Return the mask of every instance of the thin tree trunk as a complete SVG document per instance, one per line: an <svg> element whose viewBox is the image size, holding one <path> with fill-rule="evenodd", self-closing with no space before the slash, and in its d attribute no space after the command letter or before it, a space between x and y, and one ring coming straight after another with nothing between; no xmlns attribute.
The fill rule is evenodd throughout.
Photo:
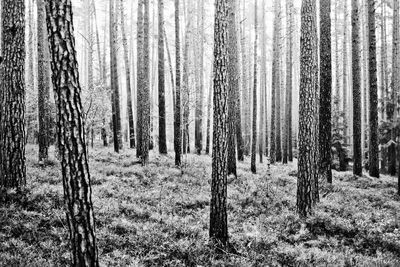
<svg viewBox="0 0 400 267"><path fill-rule="evenodd" d="M176 70L176 77L175 81L176 83L175 101L174 124L174 139L175 161L175 165L180 167L181 163L181 105L181 98L180 93L181 89L180 58L180 36L179 13L179 0L175 0L175 46L176 66L175 64Z"/></svg>
<svg viewBox="0 0 400 267"><path fill-rule="evenodd" d="M136 104L137 112L137 126L136 130L137 138L136 142L137 148L137 152L136 154L137 158L141 158L142 154L142 140L143 130L142 132L143 126L143 105L142 100L143 86L144 64L143 66L144 40L144 27L143 14L144 0L138 0L138 4L137 27L137 106Z"/></svg>
<svg viewBox="0 0 400 267"><path fill-rule="evenodd" d="M254 27L255 31L254 50L254 61L253 92L253 104L252 106L253 110L253 114L252 119L253 117L252 126L252 141L251 162L251 169L252 173L256 173L256 160L257 138L257 49L258 35L257 22L258 24L257 17L257 0L255 0L255 14Z"/></svg>
<svg viewBox="0 0 400 267"><path fill-rule="evenodd" d="M158 104L159 114L159 154L167 154L166 128L166 124L165 101L165 76L164 71L165 67L164 58L164 30L163 32L164 24L164 5L163 0L158 0L158 10L159 14L158 21L158 32L159 30L158 37L158 98L159 106Z"/></svg>

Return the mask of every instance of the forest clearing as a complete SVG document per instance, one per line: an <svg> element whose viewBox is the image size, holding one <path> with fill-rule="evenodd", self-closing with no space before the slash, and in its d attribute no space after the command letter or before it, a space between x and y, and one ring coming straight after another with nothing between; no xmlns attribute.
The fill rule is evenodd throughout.
<svg viewBox="0 0 400 267"><path fill-rule="evenodd" d="M152 155L149 165L143 168L136 163L137 159L126 151L116 155L112 150L96 147L90 154L92 175L93 201L99 250L100 265L105 266L394 266L400 265L399 197L396 193L395 179L385 175L378 180L367 176L355 179L351 172L340 173L333 171L334 186L321 190L321 202L317 205L315 214L302 223L296 212L296 165L271 165L270 172L266 166L260 167L258 174L250 174L248 160L238 165L238 177L229 179L228 186L228 217L230 229L231 251L215 252L219 249L208 244L210 169L211 159L207 156L188 155L181 169L175 169L173 156ZM63 208L63 192L58 163L44 169L35 161L36 149L30 145L27 149L28 161L28 189L21 194L9 194L0 206L0 266L69 266L68 231Z"/></svg>

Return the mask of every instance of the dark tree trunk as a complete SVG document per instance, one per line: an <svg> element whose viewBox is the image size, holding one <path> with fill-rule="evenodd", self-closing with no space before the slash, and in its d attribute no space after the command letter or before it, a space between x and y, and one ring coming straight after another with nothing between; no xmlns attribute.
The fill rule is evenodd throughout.
<svg viewBox="0 0 400 267"><path fill-rule="evenodd" d="M228 71L229 79L228 102L228 164L227 162L228 170L228 175L234 174L233 175L237 176L236 163L236 143L237 109L237 102L239 91L239 69L237 40L236 7L236 0L233 0L230 5L229 18L229 35L228 39L229 43L229 67ZM240 120L239 123L240 126Z"/></svg>
<svg viewBox="0 0 400 267"><path fill-rule="evenodd" d="M225 246L228 244L227 207L227 124L226 115L228 111L227 99L228 95L228 63L229 59L228 44L228 38L229 32L228 28L229 12L229 1L225 0L216 0L216 4L214 36L214 81L213 85L214 91L214 98L213 102L214 110L212 166L212 179L211 192L210 215L210 224L209 235L212 240L220 243Z"/></svg>
<svg viewBox="0 0 400 267"><path fill-rule="evenodd" d="M25 6L23 0L2 0L2 18L1 22L2 36L1 44L2 50L2 62L0 66L0 166L0 189L5 188L20 188L25 185L26 181L25 148L25 84L24 80L25 54L25 44L24 40L25 34Z"/></svg>
<svg viewBox="0 0 400 267"><path fill-rule="evenodd" d="M354 175L361 176L362 174L362 161L361 138L361 74L361 64L360 60L361 56L360 43L360 39L359 6L357 0L352 0L352 53L353 93L353 151L354 157L353 171Z"/></svg>
<svg viewBox="0 0 400 267"><path fill-rule="evenodd" d="M318 106L318 83L317 34L316 3L314 0L303 0L301 11L301 28L300 51L300 101L299 114L301 114L299 121L299 150L298 171L297 194L297 211L302 217L311 214L313 206L319 200L318 187Z"/></svg>
<svg viewBox="0 0 400 267"><path fill-rule="evenodd" d="M369 126L370 130L369 143L369 175L373 177L379 178L379 158L378 135L378 112L377 108L378 104L377 93L377 72L376 49L376 44L375 21L375 0L368 0L368 14L369 36L369 86Z"/></svg>
<svg viewBox="0 0 400 267"><path fill-rule="evenodd" d="M332 183L331 158L331 149L332 145L331 136L331 120L332 122L331 105L332 79L331 52L331 20L330 16L331 10L331 0L327 0L320 3L320 23L321 27L320 34L320 90L319 117L319 157L320 155L319 170L320 180Z"/></svg>
<svg viewBox="0 0 400 267"><path fill-rule="evenodd" d="M208 154L210 153L211 133L211 119L212 103L212 99L213 93L212 95L213 89L213 84L212 77L211 75L210 81L210 85L208 97L208 106L207 111L208 109L207 118L207 127L206 146L206 154Z"/></svg>
<svg viewBox="0 0 400 267"><path fill-rule="evenodd" d="M73 30L73 18L70 0L46 0L47 27L50 34L49 39L52 58L52 76L55 93L57 100L58 132L65 201L67 209L67 221L69 227L73 266L98 266L95 232L95 226L91 196L91 185L85 140L83 116L81 112L82 108L80 94L81 90L79 80L78 67L75 49L75 41Z"/></svg>
<svg viewBox="0 0 400 267"><path fill-rule="evenodd" d="M164 58L164 30L163 32L164 24L164 5L163 0L158 0L158 10L159 14L158 21L158 31L159 29L158 38L158 97L159 103L158 107L159 111L159 154L167 154L166 128L165 102L165 76L164 71L165 67Z"/></svg>
<svg viewBox="0 0 400 267"><path fill-rule="evenodd" d="M176 84L175 89L175 101L174 124L174 139L175 161L175 165L180 167L181 163L181 105L181 98L180 94L181 88L180 60L180 36L179 13L179 0L175 0L175 44L176 66L175 64L176 70L176 76L175 80Z"/></svg>
<svg viewBox="0 0 400 267"><path fill-rule="evenodd" d="M121 118L120 113L120 104L119 87L118 78L117 55L117 38L118 24L114 17L114 8L115 8L113 0L110 0L110 56L111 80L112 102L112 109L113 129L114 151L119 153L120 148L122 148Z"/></svg>
<svg viewBox="0 0 400 267"><path fill-rule="evenodd" d="M253 111L252 132L252 139L251 160L251 169L252 173L256 173L256 160L257 138L257 47L258 35L257 22L258 24L257 17L257 0L255 0L255 23L254 27L255 31L254 50L254 60L253 91Z"/></svg>
<svg viewBox="0 0 400 267"><path fill-rule="evenodd" d="M38 133L39 155L39 162L43 162L48 159L49 135L49 110L50 74L49 56L46 23L45 5L43 0L37 0L37 36L38 40L37 44L38 50L38 127L39 125Z"/></svg>

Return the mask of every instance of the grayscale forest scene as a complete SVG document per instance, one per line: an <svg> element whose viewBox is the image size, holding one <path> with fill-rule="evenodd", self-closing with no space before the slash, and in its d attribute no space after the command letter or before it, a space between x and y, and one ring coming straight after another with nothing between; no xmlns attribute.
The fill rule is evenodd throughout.
<svg viewBox="0 0 400 267"><path fill-rule="evenodd" d="M399 267L400 260L400 0L0 0L0 267L101 266L184 266L195 267L222 266L242 267L261 266L360 266Z"/></svg>

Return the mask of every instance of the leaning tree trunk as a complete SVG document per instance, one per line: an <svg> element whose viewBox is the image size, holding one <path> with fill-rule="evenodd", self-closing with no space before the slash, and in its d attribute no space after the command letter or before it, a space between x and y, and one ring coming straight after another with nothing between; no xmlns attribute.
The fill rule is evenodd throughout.
<svg viewBox="0 0 400 267"><path fill-rule="evenodd" d="M319 120L319 154L320 158L319 167L320 181L332 183L331 158L331 149L332 145L331 136L331 122L332 118L331 109L332 75L331 41L331 20L330 16L331 10L331 0L327 0L320 3L320 23L321 27L320 34L320 86Z"/></svg>
<svg viewBox="0 0 400 267"><path fill-rule="evenodd" d="M49 74L50 68L48 58L48 45L46 25L46 20L45 7L44 0L37 0L37 36L38 40L37 44L38 52L38 127L39 161L40 163L45 161L48 159L49 135L49 103L50 79Z"/></svg>
<svg viewBox="0 0 400 267"><path fill-rule="evenodd" d="M377 83L377 72L376 49L376 44L375 21L375 0L368 0L368 15L369 37L369 86L369 126L370 130L369 141L369 172L370 176L379 178L379 158L378 135L378 114Z"/></svg>
<svg viewBox="0 0 400 267"><path fill-rule="evenodd" d="M25 83L24 79L25 59L25 44L24 40L25 22L24 18L25 12L24 0L2 0L2 7L1 21L2 35L1 43L2 51L2 58L0 64L0 164L0 189L5 188L21 188L26 182L25 149Z"/></svg>
<svg viewBox="0 0 400 267"><path fill-rule="evenodd" d="M75 49L75 42L73 26L73 18L70 0L46 0L46 6L50 48L52 57L52 76L55 95L57 99L58 133L64 190L64 196L67 209L67 221L69 227L73 266L98 266L95 232L95 226L91 196L91 184L85 139L84 125L82 113L82 107L80 95L81 91L79 80L78 67Z"/></svg>
<svg viewBox="0 0 400 267"><path fill-rule="evenodd" d="M361 66L360 57L361 59L360 40L360 34L359 11L359 6L357 0L352 0L352 58L353 88L353 148L354 160L353 171L354 175L361 176L362 174L362 160L361 137L362 134L361 129Z"/></svg>
<svg viewBox="0 0 400 267"><path fill-rule="evenodd" d="M298 170L297 193L297 212L302 216L308 216L312 211L313 205L319 200L318 191L318 159L317 155L318 151L318 90L318 84L317 33L316 2L313 0L303 0L301 11L300 67L300 99L299 114L301 114L299 121L299 151Z"/></svg>
<svg viewBox="0 0 400 267"><path fill-rule="evenodd" d="M228 39L229 1L225 0L216 0L216 4L214 36L214 64L213 78L214 98L213 102L214 110L212 166L211 200L210 207L210 224L209 233L210 239L220 243L225 246L228 244L227 207L227 119L228 107L227 103L228 91L228 63L229 59L228 44Z"/></svg>

